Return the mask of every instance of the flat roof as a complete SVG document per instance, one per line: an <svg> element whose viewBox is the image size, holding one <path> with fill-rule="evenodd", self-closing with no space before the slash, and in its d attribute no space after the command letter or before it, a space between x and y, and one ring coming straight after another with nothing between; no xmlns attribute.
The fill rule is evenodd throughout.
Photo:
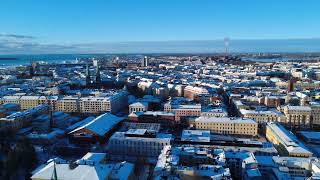
<svg viewBox="0 0 320 180"><path fill-rule="evenodd" d="M181 138L182 141L186 141L203 142L210 142L210 131L204 130L183 130Z"/></svg>
<svg viewBox="0 0 320 180"><path fill-rule="evenodd" d="M305 111L311 111L311 107L309 106L287 106L288 110L299 110L302 111L300 110Z"/></svg>
<svg viewBox="0 0 320 180"><path fill-rule="evenodd" d="M124 133L127 135L144 135L147 131L147 129L130 129Z"/></svg>
<svg viewBox="0 0 320 180"><path fill-rule="evenodd" d="M287 130L282 126L276 123L271 122L267 124L267 128L270 128L274 134L275 134L285 147L289 153L296 153L307 154L311 154L312 156L312 153L299 141L298 140L291 132Z"/></svg>
<svg viewBox="0 0 320 180"><path fill-rule="evenodd" d="M212 122L221 123L244 123L257 124L257 122L255 120L247 118L239 118L223 117L210 117L202 116L195 119L196 122L204 122L208 123Z"/></svg>

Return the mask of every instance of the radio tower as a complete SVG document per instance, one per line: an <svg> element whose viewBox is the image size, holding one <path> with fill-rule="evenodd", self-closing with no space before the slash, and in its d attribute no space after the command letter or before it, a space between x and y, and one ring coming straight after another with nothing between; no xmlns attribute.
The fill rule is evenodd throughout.
<svg viewBox="0 0 320 180"><path fill-rule="evenodd" d="M227 56L229 52L229 45L230 39L227 37L224 38L225 52L225 56Z"/></svg>

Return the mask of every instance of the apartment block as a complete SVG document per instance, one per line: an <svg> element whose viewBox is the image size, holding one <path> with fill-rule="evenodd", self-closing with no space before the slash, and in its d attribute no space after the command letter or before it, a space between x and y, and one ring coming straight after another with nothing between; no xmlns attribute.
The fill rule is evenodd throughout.
<svg viewBox="0 0 320 180"><path fill-rule="evenodd" d="M286 124L291 127L299 127L297 128L304 127L309 127L312 125L311 116L311 111L312 111L310 106L291 106L289 105L284 107L284 113L287 119L286 120Z"/></svg>
<svg viewBox="0 0 320 180"><path fill-rule="evenodd" d="M224 117L205 117L201 116L190 122L196 129L200 129L209 130L213 133L227 134L242 135L253 136L257 136L258 134L258 123L251 119L236 118Z"/></svg>
<svg viewBox="0 0 320 180"><path fill-rule="evenodd" d="M113 155L130 156L147 157L158 157L162 150L164 146L169 145L172 138L171 134L167 134L157 133L151 132L146 129L130 129L125 132L117 132L112 135L109 140L107 145L108 153L110 153Z"/></svg>
<svg viewBox="0 0 320 180"><path fill-rule="evenodd" d="M166 103L164 106L164 111L167 112L171 112L175 114L175 119L176 121L180 121L181 117L194 116L200 116L201 114L201 106L200 104L194 105L173 105L169 103Z"/></svg>

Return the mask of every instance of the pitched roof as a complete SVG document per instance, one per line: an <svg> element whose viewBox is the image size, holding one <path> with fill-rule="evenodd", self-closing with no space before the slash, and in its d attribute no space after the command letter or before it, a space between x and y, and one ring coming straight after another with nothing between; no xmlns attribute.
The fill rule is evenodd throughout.
<svg viewBox="0 0 320 180"><path fill-rule="evenodd" d="M80 130L85 129L86 129L97 134L101 136L103 136L116 125L124 119L108 113L106 113L101 115L89 122L77 128L70 132L68 133L71 134Z"/></svg>

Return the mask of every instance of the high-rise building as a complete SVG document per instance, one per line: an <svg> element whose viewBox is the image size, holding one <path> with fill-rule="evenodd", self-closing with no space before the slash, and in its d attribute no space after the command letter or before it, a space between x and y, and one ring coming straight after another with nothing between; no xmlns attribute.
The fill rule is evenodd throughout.
<svg viewBox="0 0 320 180"><path fill-rule="evenodd" d="M97 64L96 69L96 84L100 84L101 83L101 79L100 70L99 64Z"/></svg>
<svg viewBox="0 0 320 180"><path fill-rule="evenodd" d="M91 84L90 72L89 68L89 64L86 64L86 84L87 86Z"/></svg>
<svg viewBox="0 0 320 180"><path fill-rule="evenodd" d="M288 81L288 84L287 91L290 92L294 91L294 87L295 81L293 78L289 78L291 79Z"/></svg>
<svg viewBox="0 0 320 180"><path fill-rule="evenodd" d="M96 67L98 66L98 60L96 59L92 59L93 66Z"/></svg>
<svg viewBox="0 0 320 180"><path fill-rule="evenodd" d="M149 62L148 63L148 58L149 57L145 56L142 62L142 67L147 67Z"/></svg>

